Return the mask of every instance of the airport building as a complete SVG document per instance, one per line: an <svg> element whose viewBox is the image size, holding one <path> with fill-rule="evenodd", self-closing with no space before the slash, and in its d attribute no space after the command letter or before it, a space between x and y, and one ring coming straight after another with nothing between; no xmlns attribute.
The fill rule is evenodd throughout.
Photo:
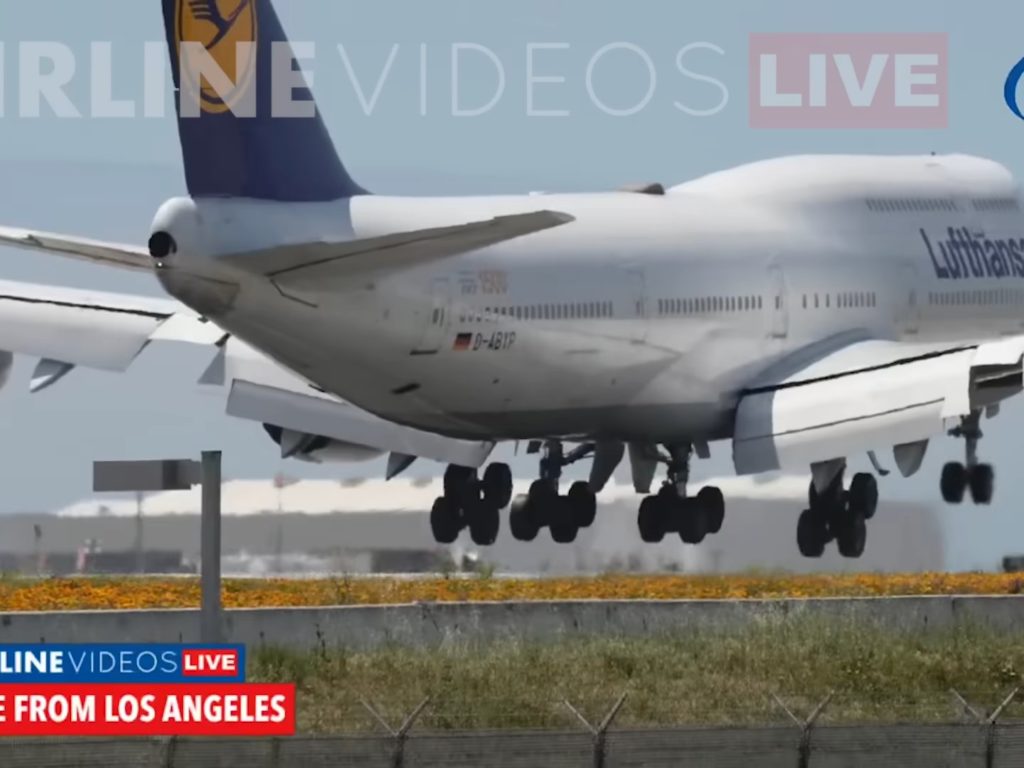
<svg viewBox="0 0 1024 768"><path fill-rule="evenodd" d="M493 547L475 548L465 531L451 548L435 544L429 527L429 508L442 491L440 478L383 480L306 480L288 484L273 480L231 480L223 488L223 561L225 574L416 572L442 570L452 563L484 562L503 572L559 574L610 571L732 572L749 569L893 571L942 570L945 566L945 542L937 513L928 505L886 501L869 525L867 552L858 560L842 559L831 544L821 560L801 558L795 544L796 519L806 504L806 478L786 477L764 480L730 477L707 481L720 486L729 502L723 530L696 546L683 544L675 533L656 546L641 542L636 526L638 498L630 485L612 482L600 495L597 521L570 545L555 544L544 529L532 543L516 542L508 532L507 512L503 512L502 533ZM161 493L142 497L90 498L50 514L0 516L0 568L6 571L54 573L95 572L194 572L198 566L200 490ZM525 492L529 481L516 481L516 492Z"/></svg>

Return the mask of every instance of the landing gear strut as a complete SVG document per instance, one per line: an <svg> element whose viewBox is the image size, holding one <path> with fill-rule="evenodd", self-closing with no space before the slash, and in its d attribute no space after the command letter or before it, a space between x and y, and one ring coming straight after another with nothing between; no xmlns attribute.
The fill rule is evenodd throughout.
<svg viewBox="0 0 1024 768"><path fill-rule="evenodd" d="M862 556L866 543L866 522L874 516L877 509L878 499L877 481L873 475L865 473L855 474L848 490L844 490L843 479L846 465L843 461L843 466L836 471L824 491L819 492L812 480L809 489L809 508L800 515L797 528L797 542L799 550L805 557L817 558L823 555L826 545L835 539L840 555L849 558L858 558Z"/></svg>
<svg viewBox="0 0 1024 768"><path fill-rule="evenodd" d="M531 485L529 493L517 496L512 502L510 513L510 525L514 538L520 541L533 541L542 527L548 527L553 540L558 543L569 543L574 542L580 529L592 525L596 516L596 497L588 482L581 481L574 482L566 495L561 495L559 486L563 468L593 454L595 447L592 443L584 444L566 454L560 441L550 440L542 445L540 464L540 478Z"/></svg>
<svg viewBox="0 0 1024 768"><path fill-rule="evenodd" d="M975 411L963 418L960 425L949 432L951 436L965 438L965 463L951 462L944 466L940 481L940 488L943 498L947 503L958 504L962 502L966 492L969 488L971 497L975 504L984 505L990 504L994 490L994 472L991 464L979 463L977 455L977 445L983 434L980 428L980 411Z"/></svg>
<svg viewBox="0 0 1024 768"><path fill-rule="evenodd" d="M500 527L500 509L508 505L512 491L512 475L508 464L495 463L488 466L481 481L474 469L452 465L448 467L444 476L444 495L436 499L431 510L430 521L435 541L442 544L452 544L463 529L468 527L473 542L479 546L490 546L496 541Z"/></svg>
<svg viewBox="0 0 1024 768"><path fill-rule="evenodd" d="M689 462L692 449L690 445L669 446L668 458L660 457L667 465L667 479L657 494L645 497L641 503L638 515L638 526L641 538L646 543L656 543L662 541L667 532L677 532L685 543L698 544L708 535L720 531L724 518L725 506L723 494L717 487L710 486L702 488L695 497L687 497L687 484L689 477Z"/></svg>

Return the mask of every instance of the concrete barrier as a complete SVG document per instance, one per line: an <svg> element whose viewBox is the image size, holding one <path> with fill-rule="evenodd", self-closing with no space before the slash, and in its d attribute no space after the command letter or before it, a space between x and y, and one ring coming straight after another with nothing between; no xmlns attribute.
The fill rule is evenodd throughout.
<svg viewBox="0 0 1024 768"><path fill-rule="evenodd" d="M306 649L323 645L365 649L388 644L424 648L464 643L489 643L506 640L541 642L585 636L633 637L698 629L733 630L792 617L817 617L837 621L869 622L885 628L908 630L940 630L969 625L981 625L1004 631L1024 631L1024 596L938 596L922 597L704 601L603 601L415 604L384 606L343 606L306 608L237 609L225 611L225 638L228 642ZM194 642L198 638L199 616L198 610L147 610L141 611L30 612L0 614L0 643L65 642Z"/></svg>

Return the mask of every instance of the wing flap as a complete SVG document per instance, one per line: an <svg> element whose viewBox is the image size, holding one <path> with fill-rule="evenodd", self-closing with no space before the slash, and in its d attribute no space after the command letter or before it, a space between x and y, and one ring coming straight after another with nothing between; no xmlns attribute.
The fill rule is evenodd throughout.
<svg viewBox="0 0 1024 768"><path fill-rule="evenodd" d="M122 268L151 272L153 268L152 259L147 250L139 247L112 243L28 230L0 227L0 243L18 248L41 251Z"/></svg>

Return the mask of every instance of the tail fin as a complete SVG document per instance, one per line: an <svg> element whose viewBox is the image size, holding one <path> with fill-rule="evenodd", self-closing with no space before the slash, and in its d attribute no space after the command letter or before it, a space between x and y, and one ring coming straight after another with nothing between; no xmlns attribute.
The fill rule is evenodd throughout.
<svg viewBox="0 0 1024 768"><path fill-rule="evenodd" d="M178 120L188 191L194 197L227 196L291 202L328 201L365 193L351 178L339 158L294 56L271 0L162 0L175 87L178 91ZM281 69L287 82L277 84L279 102L282 87L290 102L312 106L313 116L274 115L274 76L281 78ZM288 87L295 80L300 87Z"/></svg>

